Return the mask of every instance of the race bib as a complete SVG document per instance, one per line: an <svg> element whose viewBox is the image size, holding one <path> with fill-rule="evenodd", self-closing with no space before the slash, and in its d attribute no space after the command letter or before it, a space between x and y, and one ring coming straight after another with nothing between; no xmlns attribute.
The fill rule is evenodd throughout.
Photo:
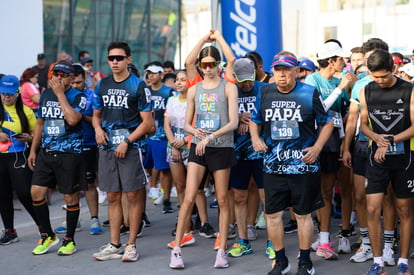
<svg viewBox="0 0 414 275"><path fill-rule="evenodd" d="M405 154L404 143L402 142L397 142L399 143L394 143L394 145L392 145L388 146L387 150L386 155L398 155Z"/></svg>
<svg viewBox="0 0 414 275"><path fill-rule="evenodd" d="M65 124L63 119L59 119L61 120L46 120L45 122L44 129L45 133L49 136L60 136L64 134L65 134Z"/></svg>
<svg viewBox="0 0 414 275"><path fill-rule="evenodd" d="M129 132L128 129L118 129L114 130L110 130L109 133L108 138L109 136L109 141L110 145L119 145L125 138L129 136Z"/></svg>
<svg viewBox="0 0 414 275"><path fill-rule="evenodd" d="M271 124L271 138L274 140L284 140L297 139L299 136L299 131L298 122L295 120L280 120L278 121L272 121Z"/></svg>
<svg viewBox="0 0 414 275"><path fill-rule="evenodd" d="M342 128L343 123L342 122L342 117L340 113L333 111L329 111L330 116L332 117L333 123L335 128Z"/></svg>
<svg viewBox="0 0 414 275"><path fill-rule="evenodd" d="M182 139L185 137L185 132L183 128L172 127L172 131L175 139L177 140Z"/></svg>
<svg viewBox="0 0 414 275"><path fill-rule="evenodd" d="M212 132L218 130L220 127L220 115L217 113L203 113L201 114L197 114L196 121L196 128L200 128L207 131Z"/></svg>

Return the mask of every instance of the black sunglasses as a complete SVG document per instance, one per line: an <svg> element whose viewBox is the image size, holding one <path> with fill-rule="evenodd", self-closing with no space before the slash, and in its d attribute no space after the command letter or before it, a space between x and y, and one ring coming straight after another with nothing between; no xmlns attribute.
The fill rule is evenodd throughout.
<svg viewBox="0 0 414 275"><path fill-rule="evenodd" d="M127 58L127 56L117 55L109 55L111 56L107 56L108 61L112 61L111 62L115 60L119 62L120 61L122 61Z"/></svg>

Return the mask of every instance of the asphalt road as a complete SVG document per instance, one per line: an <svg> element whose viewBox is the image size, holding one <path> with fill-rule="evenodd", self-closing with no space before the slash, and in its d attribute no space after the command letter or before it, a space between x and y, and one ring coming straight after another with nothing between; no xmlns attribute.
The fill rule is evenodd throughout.
<svg viewBox="0 0 414 275"><path fill-rule="evenodd" d="M206 274L267 274L271 269L271 261L264 256L266 241L266 233L263 229L258 231L258 239L252 242L253 253L239 258L229 258L230 268L217 270L213 266L216 254L213 249L214 239L206 239L200 236L195 231L196 243L182 249L185 266L184 270L173 270L169 268L170 249L167 248L167 243L172 240L171 231L175 223L177 214L176 199L172 199L175 212L171 214L161 214L162 206L155 206L150 199L147 203L147 212L152 223L151 227L145 228L143 236L137 240L137 249L140 257L137 262L125 263L120 260L112 260L104 262L96 261L91 255L98 250L100 246L109 241L109 228L104 228L104 233L100 235L89 235L89 215L85 200L83 197L81 201L82 206L80 218L83 230L76 233L75 238L78 250L73 256L58 256L56 252L58 248L52 248L46 255L34 256L31 252L36 244L38 237L36 227L25 210L15 211L15 225L20 241L10 245L0 247L0 275L14 275L28 274L32 275L65 274ZM337 261L326 261L312 253L311 255L317 274L336 275L365 274L371 264L371 261L358 264L349 262L350 255L340 255ZM64 220L65 214L61 207L63 200L59 193L54 191L50 211L52 224L55 228ZM298 244L296 234L288 234L286 238L286 251L293 269L287 274L296 274ZM216 230L218 228L217 209L209 209L210 222ZM339 219L333 219L331 230L334 237L338 231ZM107 206L100 206L100 221L107 219ZM396 274L396 267L386 267L387 274ZM23 208L16 199L15 208ZM126 242L127 237L123 236L121 241ZM356 236L351 238L351 243L355 242ZM234 240L229 240L229 246L233 244ZM338 242L335 237L335 248ZM409 263L412 265L412 259Z"/></svg>

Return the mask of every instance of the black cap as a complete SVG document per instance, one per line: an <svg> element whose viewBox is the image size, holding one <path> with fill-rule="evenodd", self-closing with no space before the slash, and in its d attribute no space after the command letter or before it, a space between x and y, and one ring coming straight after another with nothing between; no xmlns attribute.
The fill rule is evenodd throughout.
<svg viewBox="0 0 414 275"><path fill-rule="evenodd" d="M45 54L43 53L39 53L37 56L37 60L45 59Z"/></svg>

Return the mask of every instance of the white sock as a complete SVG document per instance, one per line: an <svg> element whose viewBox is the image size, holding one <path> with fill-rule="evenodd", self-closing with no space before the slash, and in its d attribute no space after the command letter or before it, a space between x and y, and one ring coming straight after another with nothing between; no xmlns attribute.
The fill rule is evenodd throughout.
<svg viewBox="0 0 414 275"><path fill-rule="evenodd" d="M408 259L404 258L399 258L398 260L398 264L397 265L401 264L402 263L408 265Z"/></svg>
<svg viewBox="0 0 414 275"><path fill-rule="evenodd" d="M320 243L322 244L329 243L329 239L330 233L328 232L320 232Z"/></svg>
<svg viewBox="0 0 414 275"><path fill-rule="evenodd" d="M382 257L382 256L378 257L374 257L373 260L374 258L374 263L378 264L382 267L384 267L384 261Z"/></svg>

